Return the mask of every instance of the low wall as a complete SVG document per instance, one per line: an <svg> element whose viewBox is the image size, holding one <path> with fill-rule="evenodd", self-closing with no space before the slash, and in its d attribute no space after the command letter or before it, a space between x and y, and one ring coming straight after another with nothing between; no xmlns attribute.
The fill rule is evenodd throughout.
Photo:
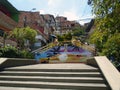
<svg viewBox="0 0 120 90"><path fill-rule="evenodd" d="M114 66L107 58L108 57L102 56L100 57L95 57L95 59L98 65L104 76L112 90L120 90L120 73Z"/></svg>
<svg viewBox="0 0 120 90"><path fill-rule="evenodd" d="M33 59L27 59L13 58L0 58L0 69L7 68L7 67L11 67L22 66L29 65L36 64L36 61Z"/></svg>
<svg viewBox="0 0 120 90"><path fill-rule="evenodd" d="M106 56L97 56L99 57L95 57L92 59L88 59L87 63L90 65L99 67L99 68L104 76L109 85L111 89L112 90L120 90L120 73L114 66L107 58Z"/></svg>

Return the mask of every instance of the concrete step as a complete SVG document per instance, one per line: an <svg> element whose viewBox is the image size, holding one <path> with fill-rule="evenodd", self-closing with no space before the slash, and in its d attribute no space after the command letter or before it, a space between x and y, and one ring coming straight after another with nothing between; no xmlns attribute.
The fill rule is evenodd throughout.
<svg viewBox="0 0 120 90"><path fill-rule="evenodd" d="M20 71L24 71L28 72L26 71L33 72L99 72L101 71L97 68L93 69L48 69L50 68L46 69L33 69L19 68L7 68L2 71L17 71L15 72Z"/></svg>
<svg viewBox="0 0 120 90"><path fill-rule="evenodd" d="M30 88L26 87L28 88L18 87L6 87L2 86L1 85L0 90L68 90L66 89L49 89L37 88Z"/></svg>
<svg viewBox="0 0 120 90"><path fill-rule="evenodd" d="M83 64L39 64L37 65L31 65L16 67L6 68L0 72L0 90L9 89L6 87L11 87L11 90L31 90L39 90L37 89L46 90L65 90L69 89L74 90L72 89L85 90L110 90L106 84L106 82L103 76L98 68ZM4 89L1 89L2 88Z"/></svg>
<svg viewBox="0 0 120 90"><path fill-rule="evenodd" d="M0 76L0 81L33 81L40 82L38 81L47 82L62 82L77 83L105 83L105 80L104 79L99 77L100 78L96 77L52 77L48 76L50 77L40 76L34 76L36 77L30 76L18 76L20 77L16 76Z"/></svg>
<svg viewBox="0 0 120 90"><path fill-rule="evenodd" d="M50 70L55 70L53 69L57 70L55 69L60 70L64 70L65 68L66 72L68 70L73 70L71 69L76 70L88 70L88 71L92 69L93 70L99 69L95 67L93 67L89 65L78 63L62 63L60 64L42 64L30 65L15 67L7 68L4 70L9 69L19 69L17 70L22 69L29 70L29 71L34 69L35 70L39 70L37 69L42 70L40 69L44 70L45 70L45 69L49 71Z"/></svg>
<svg viewBox="0 0 120 90"><path fill-rule="evenodd" d="M26 87L31 88L38 88L53 89L72 89L87 90L108 90L106 85L104 84L90 83L66 83L52 82L32 82L28 81L30 82L16 81L0 81L0 86L4 86L17 87L23 87L28 88Z"/></svg>
<svg viewBox="0 0 120 90"><path fill-rule="evenodd" d="M102 74L99 72L33 72L19 71L15 72L17 71L4 71L0 73L0 77L1 75L12 76L19 76L17 75L22 76L50 76L55 77L53 76L62 77L60 76L67 77L102 77Z"/></svg>

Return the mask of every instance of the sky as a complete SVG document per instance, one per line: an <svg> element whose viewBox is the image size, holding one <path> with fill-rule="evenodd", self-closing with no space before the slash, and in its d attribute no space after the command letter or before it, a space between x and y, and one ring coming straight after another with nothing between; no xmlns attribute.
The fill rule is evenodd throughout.
<svg viewBox="0 0 120 90"><path fill-rule="evenodd" d="M58 16L64 16L68 18L66 19L73 21L77 21L81 23L79 24L85 24L83 23L91 21L89 20L82 20L86 18L90 18L92 17L93 19L93 16L91 12L92 8L88 5L87 4L87 0L8 0L16 9L24 11L33 11L31 12L39 11L41 15L42 14L51 14L55 16L55 17ZM36 10L31 10L34 8L36 8Z"/></svg>

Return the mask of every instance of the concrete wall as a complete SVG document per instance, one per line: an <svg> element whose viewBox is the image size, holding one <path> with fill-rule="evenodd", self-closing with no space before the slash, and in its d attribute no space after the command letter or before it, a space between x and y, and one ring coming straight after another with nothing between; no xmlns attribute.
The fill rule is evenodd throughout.
<svg viewBox="0 0 120 90"><path fill-rule="evenodd" d="M99 57L95 57L92 59L88 59L87 63L90 65L95 66L97 66L101 71L101 72L104 76L111 89L112 90L120 90L120 73L114 66L110 61L111 60L108 60L106 56L97 56Z"/></svg>
<svg viewBox="0 0 120 90"><path fill-rule="evenodd" d="M120 90L120 73L114 66L110 61L110 60L107 59L107 57L103 56L99 57L95 57L95 59L98 65L104 76L108 83L111 88L111 90Z"/></svg>
<svg viewBox="0 0 120 90"><path fill-rule="evenodd" d="M0 58L0 69L6 68L9 67L24 66L27 65L37 64L35 60L31 59L27 59L13 58Z"/></svg>

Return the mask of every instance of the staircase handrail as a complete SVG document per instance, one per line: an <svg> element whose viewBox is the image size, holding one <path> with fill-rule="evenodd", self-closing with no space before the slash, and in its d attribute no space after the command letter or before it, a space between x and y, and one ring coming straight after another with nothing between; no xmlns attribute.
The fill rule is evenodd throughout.
<svg viewBox="0 0 120 90"><path fill-rule="evenodd" d="M53 43L50 43L45 46L39 48L31 52L31 53L38 52L42 52L46 50L55 46Z"/></svg>

